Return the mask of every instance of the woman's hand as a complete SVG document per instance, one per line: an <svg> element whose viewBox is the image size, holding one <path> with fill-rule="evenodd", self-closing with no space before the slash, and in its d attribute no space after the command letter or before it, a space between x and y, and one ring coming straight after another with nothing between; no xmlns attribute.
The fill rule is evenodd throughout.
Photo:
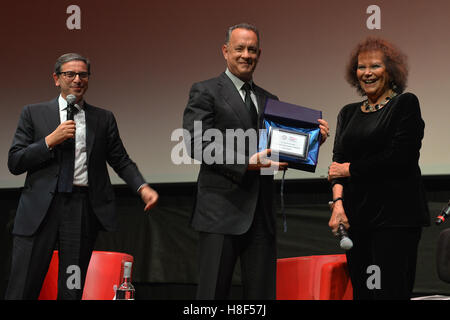
<svg viewBox="0 0 450 320"><path fill-rule="evenodd" d="M337 229L338 231L339 224L343 224L344 228L347 229L350 227L343 205L342 200L339 200L333 204L331 208L332 210L332 214L329 221L328 225L332 230L333 234L337 235Z"/></svg>
<svg viewBox="0 0 450 320"><path fill-rule="evenodd" d="M347 163L340 163L334 162L329 166L328 175L328 181L330 181L337 178L349 177L350 173L349 169L350 163L346 162Z"/></svg>

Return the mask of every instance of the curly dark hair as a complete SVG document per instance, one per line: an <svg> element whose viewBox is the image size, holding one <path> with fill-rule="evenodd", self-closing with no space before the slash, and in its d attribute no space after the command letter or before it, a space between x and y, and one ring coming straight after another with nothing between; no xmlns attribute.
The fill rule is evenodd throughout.
<svg viewBox="0 0 450 320"><path fill-rule="evenodd" d="M407 56L403 53L391 43L383 39L375 37L368 37L357 45L351 54L349 62L346 69L346 73L345 77L351 86L355 87L359 93L364 97L365 93L361 87L356 74L358 63L358 57L361 52L380 51L384 54L384 62L390 81L390 88L397 93L400 94L404 91L407 85L408 71Z"/></svg>

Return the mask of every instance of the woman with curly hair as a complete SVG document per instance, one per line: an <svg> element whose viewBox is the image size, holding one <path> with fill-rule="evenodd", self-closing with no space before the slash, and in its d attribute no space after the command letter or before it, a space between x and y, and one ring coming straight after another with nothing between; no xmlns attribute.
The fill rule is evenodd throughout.
<svg viewBox="0 0 450 320"><path fill-rule="evenodd" d="M423 226L429 225L429 213L421 178L421 172L418 164L424 129L418 98L412 93L404 93L407 81L408 69L405 55L390 43L382 39L369 37L358 45L352 53L346 72L346 79L365 99L359 102L349 104L343 107L338 116L332 163L329 168L328 179L332 185L333 198L332 213L329 223L330 227L335 234L341 224L347 229L354 245L347 253L348 266L353 288L354 299L410 299L414 285L418 246Z"/></svg>

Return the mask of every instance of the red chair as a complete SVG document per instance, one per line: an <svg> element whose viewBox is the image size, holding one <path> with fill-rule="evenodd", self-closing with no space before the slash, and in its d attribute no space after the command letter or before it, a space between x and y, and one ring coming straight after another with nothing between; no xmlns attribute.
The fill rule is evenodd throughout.
<svg viewBox="0 0 450 320"><path fill-rule="evenodd" d="M346 257L343 253L339 255L323 255L278 259L277 264L277 300L351 300L353 297L353 291L347 267Z"/></svg>
<svg viewBox="0 0 450 320"><path fill-rule="evenodd" d="M125 253L100 251L93 251L87 273L83 291L82 300L112 300L115 294L114 286L119 287L123 274L122 264L127 261L134 262L133 256ZM39 300L55 300L57 297L58 260L58 251L54 251L50 265L40 293Z"/></svg>
<svg viewBox="0 0 450 320"><path fill-rule="evenodd" d="M59 266L58 268L59 260L58 252L59 251L55 250L52 257L46 277L45 277L43 285L41 289L40 294L38 300L57 300L57 288L58 272Z"/></svg>

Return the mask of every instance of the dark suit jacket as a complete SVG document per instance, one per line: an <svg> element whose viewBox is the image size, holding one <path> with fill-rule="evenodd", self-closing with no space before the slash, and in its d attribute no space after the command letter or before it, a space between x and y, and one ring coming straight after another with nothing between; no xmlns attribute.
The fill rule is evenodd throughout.
<svg viewBox="0 0 450 320"><path fill-rule="evenodd" d="M60 122L58 99L47 102L24 106L22 111L12 145L9 151L8 164L10 172L16 175L27 173L24 187L19 201L13 230L13 234L27 236L34 234L45 217L56 190L60 165L60 145L48 151L45 141L45 137L56 129ZM114 230L116 226L115 199L106 164L107 162L130 187L136 190L145 182L136 165L129 157L122 143L114 116L111 112L85 103L87 157L90 205L103 227L107 230Z"/></svg>
<svg viewBox="0 0 450 320"><path fill-rule="evenodd" d="M227 164L224 159L222 164L209 164L202 162L198 178L196 202L192 218L192 226L198 231L223 234L241 234L246 232L251 225L259 196L273 232L275 228L275 220L273 206L273 176L260 175L259 171L248 171L247 168L251 154L245 153L245 164ZM240 129L247 130L252 128L251 116L239 93L232 82L226 74L222 73L219 77L194 84L191 89L187 106L184 112L183 127L189 131L191 140L186 142L192 158L194 155L194 121L202 121L202 130L217 129L224 133L226 129ZM267 98L278 99L274 95L255 85L254 90L258 100L259 115L262 114ZM202 150L213 147L220 151L217 141L204 141L201 146ZM225 152L238 153L238 149L228 150L224 147L223 159L227 158ZM224 135L223 146L226 146L226 140Z"/></svg>

